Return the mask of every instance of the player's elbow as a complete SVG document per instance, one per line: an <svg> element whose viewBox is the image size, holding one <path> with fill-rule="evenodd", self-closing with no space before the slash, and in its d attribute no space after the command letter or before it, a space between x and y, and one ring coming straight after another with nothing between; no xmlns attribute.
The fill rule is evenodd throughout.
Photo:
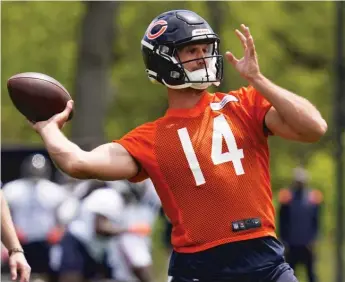
<svg viewBox="0 0 345 282"><path fill-rule="evenodd" d="M317 142L326 134L328 127L327 123L324 119L320 118L320 119L317 123L314 128L314 131L312 135L313 142Z"/></svg>
<svg viewBox="0 0 345 282"><path fill-rule="evenodd" d="M319 123L319 131L320 137L321 137L326 134L328 127L328 125L326 121L325 121L322 117Z"/></svg>
<svg viewBox="0 0 345 282"><path fill-rule="evenodd" d="M79 155L75 155L73 159L71 159L68 163L68 171L66 171L70 176L76 179L86 179L90 178L90 176L87 169L87 162L85 157L84 154L77 154Z"/></svg>
<svg viewBox="0 0 345 282"><path fill-rule="evenodd" d="M314 123L316 124L314 125L312 130L306 134L304 134L303 138L305 142L313 143L317 142L326 134L328 127L327 123L324 119L320 118L321 119Z"/></svg>

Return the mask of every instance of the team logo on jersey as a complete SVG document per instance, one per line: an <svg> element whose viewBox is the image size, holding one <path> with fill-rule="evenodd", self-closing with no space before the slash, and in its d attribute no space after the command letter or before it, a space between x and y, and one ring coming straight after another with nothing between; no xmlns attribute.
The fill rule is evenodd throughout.
<svg viewBox="0 0 345 282"><path fill-rule="evenodd" d="M147 38L151 40L155 39L162 35L166 30L168 26L168 23L164 20L158 20L150 25L147 32ZM160 26L160 29L154 33L152 33L152 31L156 26Z"/></svg>
<svg viewBox="0 0 345 282"><path fill-rule="evenodd" d="M210 104L211 109L215 111L222 109L228 102L237 102L239 101L238 98L232 95L225 95L221 102L217 102L213 103Z"/></svg>

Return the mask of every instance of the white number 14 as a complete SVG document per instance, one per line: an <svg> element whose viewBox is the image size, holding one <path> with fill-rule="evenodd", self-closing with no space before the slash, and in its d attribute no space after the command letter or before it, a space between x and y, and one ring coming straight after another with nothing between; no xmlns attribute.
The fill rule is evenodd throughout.
<svg viewBox="0 0 345 282"><path fill-rule="evenodd" d="M220 115L214 118L213 125L212 148L211 155L211 159L215 165L221 164L227 162L232 162L235 170L236 175L241 175L245 173L242 164L241 159L244 158L243 149L238 149L234 135L228 123L223 115ZM190 168L194 177L197 186L201 185L205 183L205 179L200 167L199 163L192 144L187 128L182 128L178 130L178 134L186 157ZM228 147L228 152L222 153L222 143L223 137Z"/></svg>

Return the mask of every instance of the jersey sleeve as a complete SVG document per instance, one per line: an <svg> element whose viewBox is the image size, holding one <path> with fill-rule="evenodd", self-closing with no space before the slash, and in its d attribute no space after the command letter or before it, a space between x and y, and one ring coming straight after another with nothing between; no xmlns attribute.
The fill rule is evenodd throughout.
<svg viewBox="0 0 345 282"><path fill-rule="evenodd" d="M253 121L256 125L261 127L264 131L269 131L268 130L265 125L265 118L266 114L272 106L272 104L260 94L260 92L256 90L253 86L249 85L248 87L242 87L238 92L239 95L242 103L250 115L253 119ZM271 132L265 132L266 134Z"/></svg>
<svg viewBox="0 0 345 282"><path fill-rule="evenodd" d="M135 160L138 164L139 170L138 174L130 179L127 179L131 182L139 182L144 180L149 177L147 172L145 168L146 167L145 163L148 159L148 155L150 154L150 149L152 141L151 137L153 134L152 129L153 131L153 123L148 123L150 124L145 124L136 128L125 135L120 139L112 141L118 143L124 147Z"/></svg>

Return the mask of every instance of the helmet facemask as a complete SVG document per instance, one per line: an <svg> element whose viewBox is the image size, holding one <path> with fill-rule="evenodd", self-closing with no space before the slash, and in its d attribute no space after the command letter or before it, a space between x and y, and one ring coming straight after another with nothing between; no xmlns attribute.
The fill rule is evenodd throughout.
<svg viewBox="0 0 345 282"><path fill-rule="evenodd" d="M211 86L212 84L216 86L220 86L220 78L222 74L222 57L219 53L218 46L218 41L210 42L193 42L186 45L178 46L173 57L178 61L176 62L183 71L185 79L185 84L179 85L183 88L190 87L195 89L199 89L203 90ZM178 50L184 48L189 45L200 44L204 44L207 44L207 50L204 57L192 59L186 61L182 61L178 54ZM187 70L187 64L195 61L204 61L200 68L193 70Z"/></svg>
<svg viewBox="0 0 345 282"><path fill-rule="evenodd" d="M196 36L187 42L183 42L176 44L168 44L156 46L152 50L155 54L164 59L161 66L165 65L165 71L161 70L160 73L165 73L161 77L157 77L156 73L148 69L147 71L152 82L160 81L169 88L176 89L181 89L190 87L196 89L204 90L212 85L219 86L223 75L223 59L221 55L219 55L219 40L215 38L204 35L202 36ZM181 61L177 51L189 45L196 45L198 44L208 44L208 50L205 57L197 58L186 61ZM193 71L189 71L186 69L186 65L191 62L203 60L203 67Z"/></svg>

